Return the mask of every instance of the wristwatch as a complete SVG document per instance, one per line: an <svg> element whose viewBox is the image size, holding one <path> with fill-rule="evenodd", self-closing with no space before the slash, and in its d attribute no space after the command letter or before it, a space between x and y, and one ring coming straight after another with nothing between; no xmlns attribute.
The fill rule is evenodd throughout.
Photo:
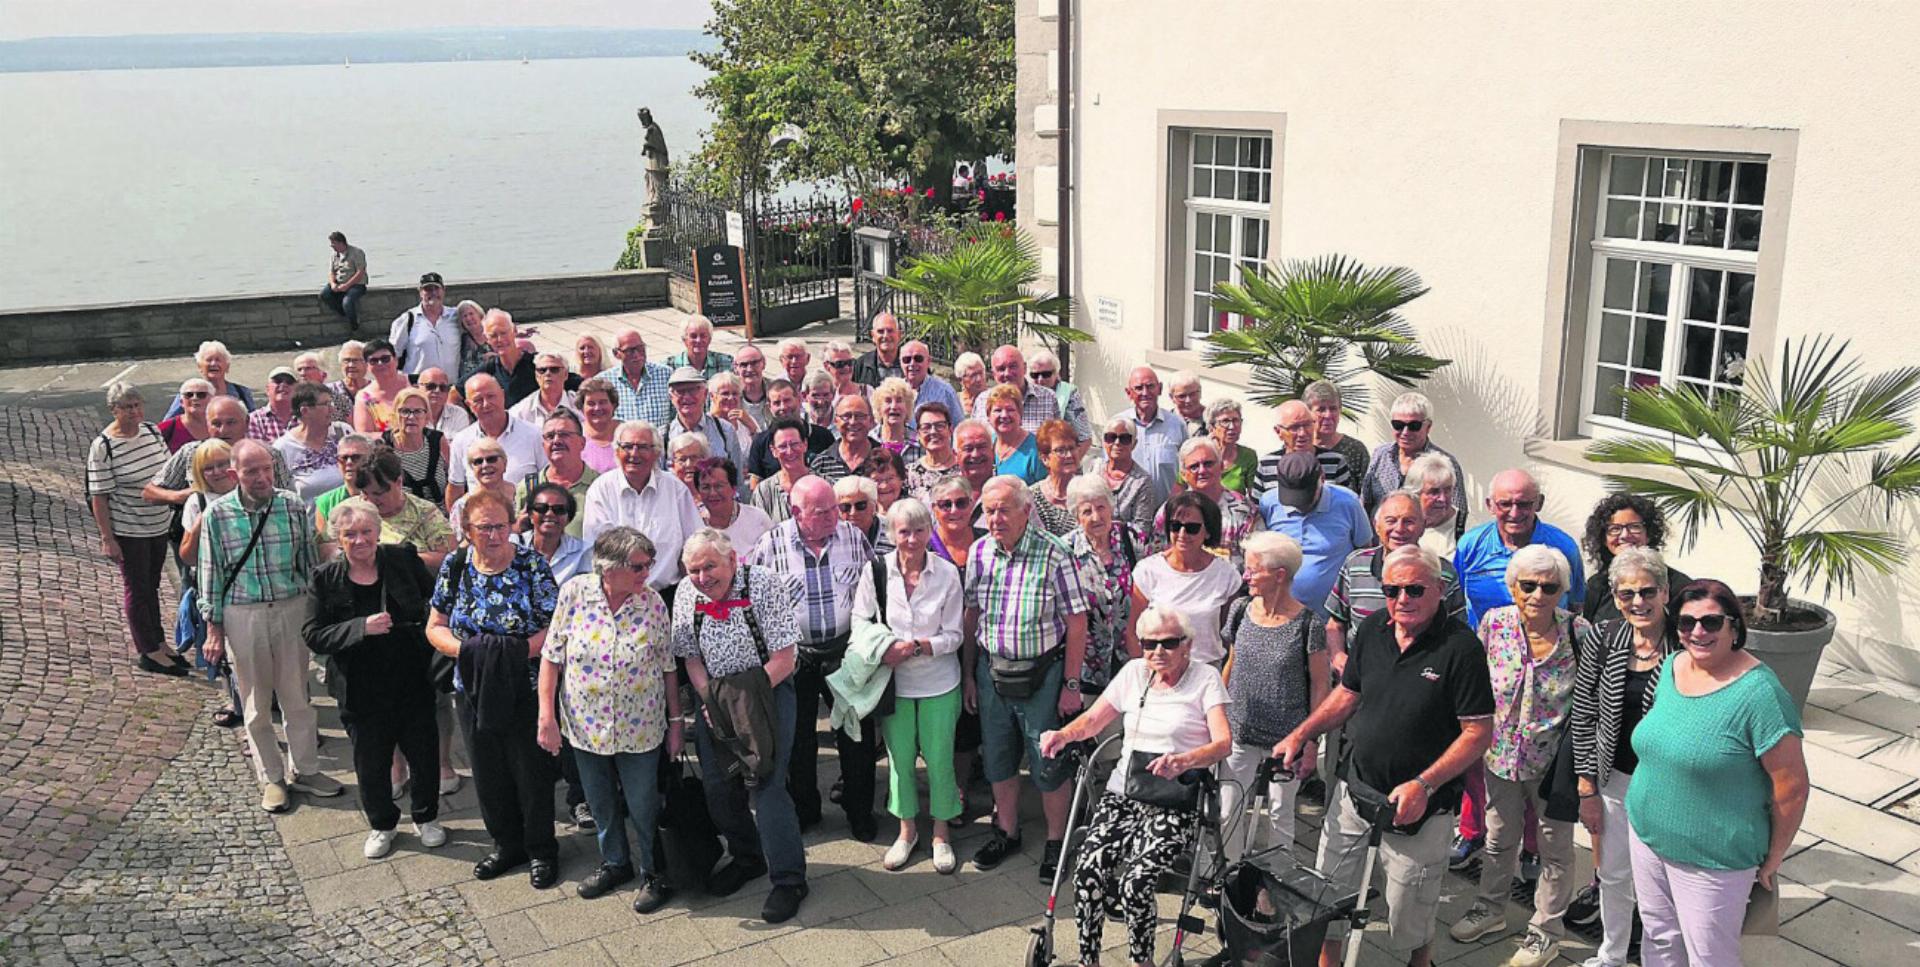
<svg viewBox="0 0 1920 967"><path fill-rule="evenodd" d="M1063 689L1077 693L1081 692L1082 688L1082 682L1077 678L1072 678L1063 682Z"/></svg>
<svg viewBox="0 0 1920 967"><path fill-rule="evenodd" d="M1421 786L1426 796L1430 799L1435 793L1435 787L1421 775L1416 775L1413 780Z"/></svg>
<svg viewBox="0 0 1920 967"><path fill-rule="evenodd" d="M918 639L912 640L912 649L910 657L919 657L923 651L923 641Z"/></svg>

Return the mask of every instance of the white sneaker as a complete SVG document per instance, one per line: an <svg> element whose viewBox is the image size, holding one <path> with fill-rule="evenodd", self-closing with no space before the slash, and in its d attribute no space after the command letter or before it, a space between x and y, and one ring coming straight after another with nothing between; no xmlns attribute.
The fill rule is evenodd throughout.
<svg viewBox="0 0 1920 967"><path fill-rule="evenodd" d="M442 796L452 795L460 790L462 782L462 777L456 773L450 776L441 778L439 782L439 791Z"/></svg>
<svg viewBox="0 0 1920 967"><path fill-rule="evenodd" d="M448 835L446 829L436 821L429 821L414 824L413 829L422 846L429 849L441 847L448 841Z"/></svg>
<svg viewBox="0 0 1920 967"><path fill-rule="evenodd" d="M897 839L886 853L883 859L883 868L889 871L896 871L904 867L908 862L917 844L918 840L917 835L910 839Z"/></svg>
<svg viewBox="0 0 1920 967"><path fill-rule="evenodd" d="M384 857L391 852L396 836L395 830L371 830L363 846L363 856L369 860L376 860Z"/></svg>
<svg viewBox="0 0 1920 967"><path fill-rule="evenodd" d="M937 873L944 875L951 875L957 868L957 861L950 844L943 840L935 840L932 845L933 865Z"/></svg>

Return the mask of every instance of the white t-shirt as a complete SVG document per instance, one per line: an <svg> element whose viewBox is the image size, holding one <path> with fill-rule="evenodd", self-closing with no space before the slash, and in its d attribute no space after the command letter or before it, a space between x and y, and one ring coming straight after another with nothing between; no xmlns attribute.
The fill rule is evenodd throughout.
<svg viewBox="0 0 1920 967"><path fill-rule="evenodd" d="M744 503L736 502L737 510L734 521L723 530L736 548L751 548L757 545L764 534L773 528L774 522L769 515L757 507Z"/></svg>
<svg viewBox="0 0 1920 967"><path fill-rule="evenodd" d="M1130 660L1105 688L1101 696L1123 714L1124 736L1120 763L1107 784L1108 791L1124 795L1127 767L1135 750L1159 754L1189 752L1211 743L1212 737L1207 718L1210 709L1232 703L1218 669L1195 658L1174 688L1151 688L1156 674L1144 659Z"/></svg>
<svg viewBox="0 0 1920 967"><path fill-rule="evenodd" d="M538 427L509 416L505 429L496 439L506 453L507 459L505 478L507 483L516 485L524 479L538 472L547 463ZM474 423L453 437L449 446L448 482L468 488L467 450L483 436L481 425Z"/></svg>
<svg viewBox="0 0 1920 967"><path fill-rule="evenodd" d="M1202 572L1182 573L1173 569L1164 554L1154 554L1136 564L1133 576L1134 583L1149 603L1166 605L1183 613L1194 627L1192 661L1204 663L1218 662L1225 654L1220 627L1221 608L1242 590L1242 577L1227 558L1216 557Z"/></svg>

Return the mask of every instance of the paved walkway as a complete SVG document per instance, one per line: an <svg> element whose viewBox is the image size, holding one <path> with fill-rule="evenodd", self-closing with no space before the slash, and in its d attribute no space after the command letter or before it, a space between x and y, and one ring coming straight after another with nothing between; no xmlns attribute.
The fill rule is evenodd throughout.
<svg viewBox="0 0 1920 967"><path fill-rule="evenodd" d="M1035 872L1039 819L1028 816L1028 853L993 873L934 874L925 859L897 875L878 868L884 845L855 844L832 815L808 840L813 893L795 923L771 929L755 920L766 881L724 901L686 893L649 918L630 912L631 890L585 902L573 892L596 858L590 835L564 830L561 887L536 893L517 875L483 885L469 875L485 844L469 784L444 804L452 842L429 853L404 832L394 855L370 864L359 856L366 829L352 796L317 802L298 795L294 811L275 818L258 811L241 734L210 726L211 689L130 670L114 572L98 557L80 492L82 449L103 416L96 386L127 362L0 372L0 516L9 523L0 568L0 776L0 964L210 963L825 964L1016 965L1044 900ZM1920 962L1920 689L1830 666L1822 671L1807 714L1809 760L1816 788L1802 835L1785 867L1781 936L1748 939L1748 962L1757 965L1882 965ZM538 342L570 344L576 333L640 325L660 358L672 350L674 314L665 311L542 324ZM1441 941L1439 962L1474 967L1504 963L1513 940L1464 945ZM346 738L331 707L322 706L326 769L350 784ZM144 362L131 378L157 388L186 374L184 363ZM248 356L236 365L236 378L255 383L278 358ZM1472 886L1452 876L1442 917L1461 913ZM1122 960L1125 932L1109 928L1107 962ZM964 858L986 831L977 824L956 838ZM1562 962L1579 964L1592 950L1583 940L1569 944ZM1301 856L1317 835L1317 816L1303 820ZM1075 946L1070 920L1055 934L1064 954ZM1385 966L1391 960L1370 942L1361 962Z"/></svg>

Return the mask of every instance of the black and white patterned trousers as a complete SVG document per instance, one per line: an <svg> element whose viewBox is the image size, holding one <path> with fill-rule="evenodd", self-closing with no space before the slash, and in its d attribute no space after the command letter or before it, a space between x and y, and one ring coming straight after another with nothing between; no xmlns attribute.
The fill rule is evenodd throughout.
<svg viewBox="0 0 1920 967"><path fill-rule="evenodd" d="M1130 960L1136 963L1153 961L1158 918L1155 897L1156 882L1189 845L1195 829L1193 812L1146 805L1108 791L1101 797L1082 848L1074 880L1080 951L1084 961L1098 956L1106 916L1114 913L1124 919L1128 929Z"/></svg>

